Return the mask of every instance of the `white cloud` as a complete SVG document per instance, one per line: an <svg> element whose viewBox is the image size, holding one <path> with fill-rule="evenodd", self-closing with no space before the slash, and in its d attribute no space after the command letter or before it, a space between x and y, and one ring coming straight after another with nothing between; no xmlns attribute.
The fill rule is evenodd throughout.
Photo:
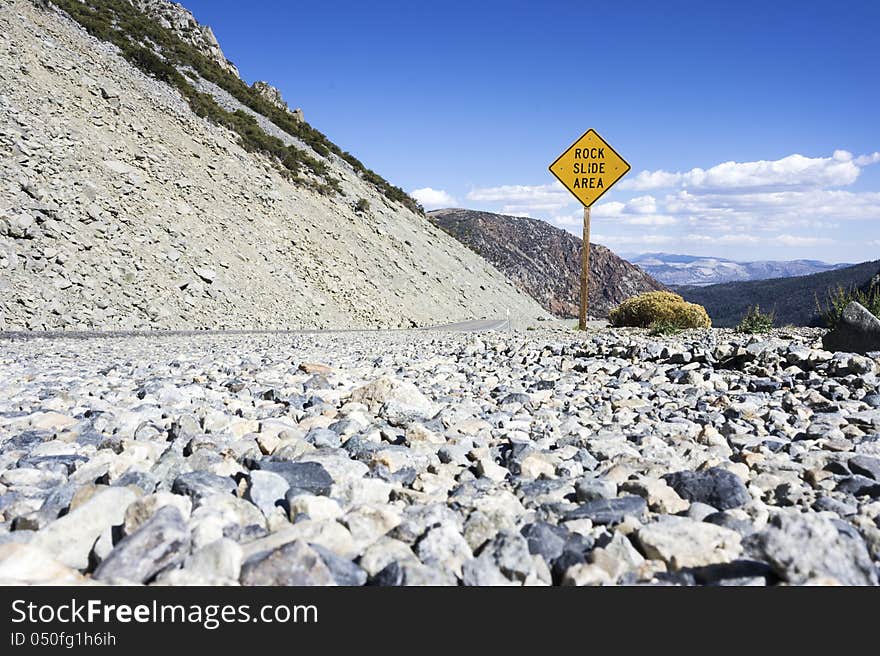
<svg viewBox="0 0 880 656"><path fill-rule="evenodd" d="M409 194L422 205L427 210L454 206L458 204L454 197L444 190L437 190L429 187L412 190Z"/></svg>
<svg viewBox="0 0 880 656"><path fill-rule="evenodd" d="M502 212L508 214L546 214L555 213L577 202L559 182L554 182L542 185L506 185L473 189L466 196L467 200L483 203L494 203L501 207Z"/></svg>
<svg viewBox="0 0 880 656"><path fill-rule="evenodd" d="M563 198L569 193L558 183L549 183L542 185L504 185L493 187L472 189L467 195L468 200L488 202L495 201L536 201Z"/></svg>
<svg viewBox="0 0 880 656"><path fill-rule="evenodd" d="M675 217L658 213L658 207L657 200L652 195L636 197L625 202L611 201L595 205L591 211L591 216L600 219L613 219L618 223L641 226L652 225L673 225L679 221Z"/></svg>
<svg viewBox="0 0 880 656"><path fill-rule="evenodd" d="M716 246L771 245L789 247L811 247L831 244L835 241L829 238L815 237L808 237L786 234L782 234L770 237L761 237L753 235L732 233L717 235L691 234L677 236L656 234L630 235L596 234L591 241L616 246L636 246L647 249L660 245L666 245L675 244L686 249L690 246Z"/></svg>
<svg viewBox="0 0 880 656"><path fill-rule="evenodd" d="M534 214L543 215L552 214L559 211L564 205L557 203L536 203L532 204L505 204L498 211L502 214L518 216L531 216Z"/></svg>
<svg viewBox="0 0 880 656"><path fill-rule="evenodd" d="M608 244L616 246L628 246L632 245L647 246L654 246L670 244L676 241L674 237L667 235L647 234L649 235L609 235L596 233L591 235L590 243L595 243Z"/></svg>
<svg viewBox="0 0 880 656"><path fill-rule="evenodd" d="M679 173L663 171L664 170L650 171L644 170L635 176L624 180L618 185L619 189L645 190L656 189L672 188L676 186L680 183L683 174Z"/></svg>
<svg viewBox="0 0 880 656"><path fill-rule="evenodd" d="M836 150L831 157L813 158L795 154L776 160L763 160L748 162L724 162L708 169L694 168L687 172L644 171L620 183L617 188L641 191L655 189L674 188L687 189L694 192L708 191L761 189L814 188L849 185L855 182L860 174L860 168L880 161L880 152L855 158L848 151Z"/></svg>
<svg viewBox="0 0 880 656"><path fill-rule="evenodd" d="M836 222L880 220L880 193L813 189L815 190L730 194L693 194L687 191L682 191L666 196L663 206L665 213L687 220L693 225L705 228L716 228L733 227L766 231L796 226L828 227Z"/></svg>
<svg viewBox="0 0 880 656"><path fill-rule="evenodd" d="M749 162L725 162L707 169L695 168L685 172L645 171L616 185L614 191L629 189L630 193L617 194L592 206L593 239L618 249L637 250L680 249L684 252L724 253L728 256L761 253L760 257L773 257L774 251L790 250L793 255L848 259L867 259L880 242L880 192L840 189L857 181L863 168L880 162L880 151L857 156L846 150L835 150L830 156L813 158L795 154L781 159ZM540 217L579 236L582 222L581 207L565 188L556 181L541 185L505 185L474 189L466 195L469 200L506 214ZM646 194L649 189L668 190L660 193Z"/></svg>
<svg viewBox="0 0 880 656"><path fill-rule="evenodd" d="M633 198L627 202L627 208L632 212L638 214L654 214L657 210L657 205L656 200L653 196L647 195Z"/></svg>
<svg viewBox="0 0 880 656"><path fill-rule="evenodd" d="M568 215L554 216L550 221L559 227L568 228L582 228L583 222L583 213L577 213Z"/></svg>
<svg viewBox="0 0 880 656"><path fill-rule="evenodd" d="M797 235L782 234L775 237L775 241L785 246L798 247L807 247L828 244L834 243L834 240L829 238L797 236Z"/></svg>
<svg viewBox="0 0 880 656"><path fill-rule="evenodd" d="M880 152L875 152L870 154L860 156L854 159L855 164L861 167L867 166L873 164L880 162Z"/></svg>

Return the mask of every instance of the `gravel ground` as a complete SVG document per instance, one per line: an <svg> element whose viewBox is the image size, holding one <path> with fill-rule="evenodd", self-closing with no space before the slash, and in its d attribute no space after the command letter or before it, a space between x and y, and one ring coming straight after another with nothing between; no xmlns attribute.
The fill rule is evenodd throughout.
<svg viewBox="0 0 880 656"><path fill-rule="evenodd" d="M680 585L877 584L880 555L880 400L877 358L820 350L821 331L801 328L753 338L722 330L694 331L667 338L648 337L644 331L603 329L583 335L568 331L464 334L410 331L372 333L136 336L107 339L0 339L0 583L106 583L272 585L540 585L675 584Z"/></svg>

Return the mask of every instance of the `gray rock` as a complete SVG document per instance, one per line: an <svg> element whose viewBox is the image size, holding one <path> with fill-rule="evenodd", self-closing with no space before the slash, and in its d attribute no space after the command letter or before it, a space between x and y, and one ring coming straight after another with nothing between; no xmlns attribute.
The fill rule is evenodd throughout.
<svg viewBox="0 0 880 656"><path fill-rule="evenodd" d="M451 573L428 566L421 563L408 561L404 562L393 561L384 568L370 581L370 585L379 586L452 586L456 584L456 579Z"/></svg>
<svg viewBox="0 0 880 656"><path fill-rule="evenodd" d="M544 522L537 522L523 527L521 533L527 540L529 553L539 555L549 563L556 559L562 554L569 536L567 529Z"/></svg>
<svg viewBox="0 0 880 656"><path fill-rule="evenodd" d="M273 461L264 459L259 462L259 470L271 472L284 478L291 489L302 490L315 495L328 495L334 482L330 474L321 464L314 462L303 462Z"/></svg>
<svg viewBox="0 0 880 656"><path fill-rule="evenodd" d="M880 497L880 482L874 479L859 475L852 475L841 479L838 483L835 489L838 491L843 492L857 496L863 496Z"/></svg>
<svg viewBox="0 0 880 656"><path fill-rule="evenodd" d="M450 571L460 577L462 564L473 557L471 549L467 542L453 525L444 524L429 529L415 547L415 551L419 558L424 564L433 566Z"/></svg>
<svg viewBox="0 0 880 656"><path fill-rule="evenodd" d="M861 455L855 455L847 461L847 467L855 474L871 478L876 481L880 481L880 458Z"/></svg>
<svg viewBox="0 0 880 656"><path fill-rule="evenodd" d="M739 517L728 511L721 511L709 514L702 519L702 521L729 529L737 532L742 536L746 536L754 533L755 529L754 525L746 519Z"/></svg>
<svg viewBox="0 0 880 656"><path fill-rule="evenodd" d="M325 447L330 448L337 448L341 446L341 441L340 434L333 430L322 428L314 428L305 435L305 440L319 448Z"/></svg>
<svg viewBox="0 0 880 656"><path fill-rule="evenodd" d="M43 502L38 512L41 517L44 524L56 519L69 508L70 504L77 489L76 485L71 483L65 483L53 489Z"/></svg>
<svg viewBox="0 0 880 656"><path fill-rule="evenodd" d="M216 581L239 581L242 562L242 548L233 540L226 538L221 538L194 551L185 561L184 569L201 581L212 584Z"/></svg>
<svg viewBox="0 0 880 656"><path fill-rule="evenodd" d="M614 498L617 493L617 485L609 480L594 478L589 476L583 478L576 483L576 492L578 501L585 502L601 499L607 499Z"/></svg>
<svg viewBox="0 0 880 656"><path fill-rule="evenodd" d="M459 516L445 504L435 503L434 504L409 506L404 509L401 523L391 532L391 536L409 544L414 544L430 527L445 524L452 526L458 530L464 524Z"/></svg>
<svg viewBox="0 0 880 656"><path fill-rule="evenodd" d="M710 523L695 521L689 518L669 516L658 522L639 528L636 536L643 553L647 558L665 561L672 570L729 562L738 556L741 550L741 538L737 532Z"/></svg>
<svg viewBox="0 0 880 656"><path fill-rule="evenodd" d="M464 563L462 570L462 583L466 586L506 586L517 585L517 583L505 576L495 562L493 555L487 552L487 553Z"/></svg>
<svg viewBox="0 0 880 656"><path fill-rule="evenodd" d="M253 503L268 517L285 497L290 486L287 480L280 475L269 471L255 470L248 474L248 486L245 498Z"/></svg>
<svg viewBox="0 0 880 656"><path fill-rule="evenodd" d="M439 407L431 401L411 382L394 378L389 376L385 376L353 391L350 400L366 404L372 411L377 412L394 425L403 425L414 419L432 417L438 412Z"/></svg>
<svg viewBox="0 0 880 656"><path fill-rule="evenodd" d="M127 582L146 583L162 571L183 562L190 550L190 532L179 510L172 506L165 506L158 509L154 516L133 533L119 542L95 570L92 578L109 582Z"/></svg>
<svg viewBox="0 0 880 656"><path fill-rule="evenodd" d="M597 499L583 504L575 510L570 511L565 514L565 520L589 519L595 524L616 524L621 522L626 516L641 517L647 512L647 502L641 497L633 495L610 499Z"/></svg>
<svg viewBox="0 0 880 656"><path fill-rule="evenodd" d="M716 467L701 471L682 471L662 476L672 488L683 498L693 502L701 502L722 510L739 507L749 502L751 498L745 486L739 478L732 472Z"/></svg>
<svg viewBox="0 0 880 656"><path fill-rule="evenodd" d="M366 584L368 577L367 572L353 562L341 557L328 549L316 544L308 545L318 554L331 573L336 585L341 586L362 586Z"/></svg>
<svg viewBox="0 0 880 656"><path fill-rule="evenodd" d="M821 516L788 511L781 512L773 517L766 529L747 538L744 544L747 551L755 558L768 562L782 580L795 584L803 584L818 578L830 578L844 585L878 585L877 572L863 541L841 534L833 522Z"/></svg>
<svg viewBox="0 0 880 656"><path fill-rule="evenodd" d="M192 501L194 507L198 507L203 499L212 495L221 494L235 494L237 486L232 478L225 476L221 476L204 471L196 471L182 474L175 478L171 489L172 493L188 496Z"/></svg>
<svg viewBox="0 0 880 656"><path fill-rule="evenodd" d="M513 581L524 581L533 569L534 565L531 559L527 540L521 534L511 530L502 530L493 539L482 548L480 555L489 554L502 574Z"/></svg>
<svg viewBox="0 0 880 656"><path fill-rule="evenodd" d="M880 320L869 312L866 308L857 302L853 301L846 306L836 327L824 335L822 341L824 348L829 351L840 351L863 354L880 350Z"/></svg>
<svg viewBox="0 0 880 656"><path fill-rule="evenodd" d="M300 540L295 540L272 551L256 554L244 562L241 571L240 580L242 585L251 586L279 585L284 586L328 586L336 584L333 575L319 554L306 543Z"/></svg>
<svg viewBox="0 0 880 656"><path fill-rule="evenodd" d="M821 495L815 501L812 506L815 511L828 511L833 512L842 517L846 517L854 515L858 512L858 506L854 504L844 502L826 495Z"/></svg>
<svg viewBox="0 0 880 656"><path fill-rule="evenodd" d="M203 280L207 283L211 283L215 280L217 276L216 272L212 269L208 268L197 268L193 271Z"/></svg>
<svg viewBox="0 0 880 656"><path fill-rule="evenodd" d="M39 547L52 554L55 559L71 568L85 570L89 564L89 555L96 540L107 530L123 523L127 507L137 496L128 488L115 488L111 487L98 490L87 501L48 525L37 533L32 542L34 546Z"/></svg>
<svg viewBox="0 0 880 656"><path fill-rule="evenodd" d="M697 502L692 502L687 511L687 516L698 521L702 521L711 515L718 512L718 509L705 503Z"/></svg>

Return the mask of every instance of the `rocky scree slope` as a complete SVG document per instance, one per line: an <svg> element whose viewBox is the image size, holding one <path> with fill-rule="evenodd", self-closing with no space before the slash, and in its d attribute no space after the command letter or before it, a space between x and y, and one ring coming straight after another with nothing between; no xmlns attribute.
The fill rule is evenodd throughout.
<svg viewBox="0 0 880 656"><path fill-rule="evenodd" d="M138 69L126 60L117 46L95 38L63 13L25 0L1 0L0 13L0 329L399 327L503 316L507 307L527 321L547 315L532 299L517 291L498 271L390 195L379 178L314 140L319 153L307 143L316 133L305 125L294 138L303 147L295 175L279 166L277 159L248 147L240 133L194 114L190 97ZM355 210L361 198L369 202L368 210ZM205 105L212 99L193 96Z"/></svg>
<svg viewBox="0 0 880 656"><path fill-rule="evenodd" d="M4 340L0 352L0 584L79 583L299 585L544 585L673 584L679 585L876 584L880 550L880 369L876 358L821 350L819 330L778 331L759 340L722 330L691 331L659 341L636 329L583 334L566 331L466 334L413 331L310 335L270 335Z"/></svg>
<svg viewBox="0 0 880 656"><path fill-rule="evenodd" d="M536 299L546 310L560 317L577 317L580 303L581 239L540 220L462 209L440 209L428 213L430 220L483 257L500 270L520 289ZM590 244L590 316L607 317L610 310L627 298L644 292L667 289L638 267L616 256L610 249L598 244Z"/></svg>

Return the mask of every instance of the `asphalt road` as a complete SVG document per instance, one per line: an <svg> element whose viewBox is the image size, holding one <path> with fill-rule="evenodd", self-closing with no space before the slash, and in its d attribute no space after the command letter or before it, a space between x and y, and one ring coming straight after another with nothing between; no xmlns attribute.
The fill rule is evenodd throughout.
<svg viewBox="0 0 880 656"><path fill-rule="evenodd" d="M498 330L506 329L508 326L508 320L473 320L470 321L440 325L422 328L422 330L431 330L453 332L476 332Z"/></svg>
<svg viewBox="0 0 880 656"><path fill-rule="evenodd" d="M0 340L53 339L61 338L74 339L144 337L186 336L203 335L258 334L309 334L359 332L381 332L382 329L316 330L164 330L140 331L0 331ZM508 323L506 319L498 320L488 320L484 319L419 328L418 330L453 332L475 332L507 329ZM413 330L411 329L386 329L390 330Z"/></svg>

